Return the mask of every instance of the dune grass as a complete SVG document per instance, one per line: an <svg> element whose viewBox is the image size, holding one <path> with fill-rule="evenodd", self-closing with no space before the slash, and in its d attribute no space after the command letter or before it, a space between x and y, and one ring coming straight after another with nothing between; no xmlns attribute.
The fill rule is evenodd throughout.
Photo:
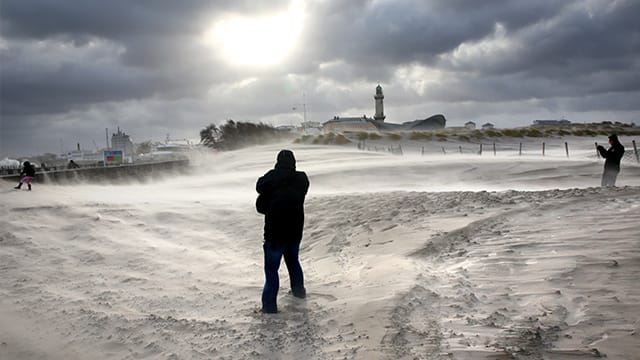
<svg viewBox="0 0 640 360"><path fill-rule="evenodd" d="M470 129L448 128L429 131L397 132L385 132L381 134L373 132L344 132L344 134L337 134L331 133L314 136L306 135L300 137L295 140L296 143L331 144L346 144L359 141L387 139L393 141L400 141L404 139L415 141L441 141L456 140L466 142L476 142L488 139L495 139L503 137L520 138L536 138L573 136L586 137L607 136L611 134L616 134L620 136L640 136L640 127L630 124L615 122L603 122L601 123L581 123L553 126L531 126L518 128Z"/></svg>

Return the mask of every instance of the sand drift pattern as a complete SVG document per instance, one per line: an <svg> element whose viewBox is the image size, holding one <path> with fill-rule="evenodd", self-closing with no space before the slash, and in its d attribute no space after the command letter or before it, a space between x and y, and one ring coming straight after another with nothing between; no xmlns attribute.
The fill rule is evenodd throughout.
<svg viewBox="0 0 640 360"><path fill-rule="evenodd" d="M599 164L572 162L561 163L579 175L572 178L565 167L546 162L458 163L405 159L400 165L395 157L340 150L320 153L317 147L298 148L299 167L312 175L301 256L309 297L303 301L288 294L286 270L281 272L280 313L271 317L256 313L263 279L261 243L262 219L253 209L255 179L271 165L278 148L267 148L264 154L235 152L218 156L214 167L201 166L200 173L155 183L112 186L77 185L73 187L42 185L31 192L3 192L0 225L0 358L17 359L210 359L484 359L488 358L555 359L598 357L632 359L640 350L638 337L640 298L637 282L640 272L640 188L636 186L607 189L589 187L530 191L406 191L432 186L443 190L453 185L437 179L454 179L459 185L476 178L471 189L498 178L502 187L524 179L535 188L554 182L548 176L565 185L595 180L587 174ZM356 169L341 177L346 168Z"/></svg>

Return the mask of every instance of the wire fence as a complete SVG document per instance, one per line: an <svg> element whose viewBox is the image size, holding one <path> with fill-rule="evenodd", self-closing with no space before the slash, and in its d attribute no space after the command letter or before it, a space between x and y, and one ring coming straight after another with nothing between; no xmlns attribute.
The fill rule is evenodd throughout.
<svg viewBox="0 0 640 360"><path fill-rule="evenodd" d="M495 156L504 154L524 156L526 155L551 156L557 157L562 156L567 158L571 157L571 147L568 142L560 143L553 143L543 142L535 146L530 143L481 143L473 144L441 146L439 150L434 150L434 147L427 148L423 146L417 150L422 155L432 155L436 153L446 155L450 154L483 155L491 155ZM405 144L405 150L401 145L379 146L368 146L364 140L357 143L357 148L363 150L381 152L387 152L396 155L403 155L407 149ZM632 161L640 164L640 155L638 151L638 147L634 139L631 143L626 145L622 161ZM596 148L599 144L594 142L593 157L601 158Z"/></svg>

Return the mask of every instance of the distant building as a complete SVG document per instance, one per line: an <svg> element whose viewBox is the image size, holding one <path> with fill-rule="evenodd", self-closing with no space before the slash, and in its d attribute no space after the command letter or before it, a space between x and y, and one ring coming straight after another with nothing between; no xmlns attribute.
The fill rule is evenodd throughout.
<svg viewBox="0 0 640 360"><path fill-rule="evenodd" d="M76 162L82 163L91 162L96 162L102 160L103 156L104 155L100 152L87 151L80 150L70 151L62 155L62 159L73 160Z"/></svg>
<svg viewBox="0 0 640 360"><path fill-rule="evenodd" d="M572 123L568 120L564 119L559 119L561 120L534 120L533 123L534 126L550 126L565 125L569 125Z"/></svg>
<svg viewBox="0 0 640 360"><path fill-rule="evenodd" d="M164 161L171 160L186 159L188 153L195 150L197 148L187 139L170 139L169 135L168 133L165 141L153 144L152 150L147 153L141 154L138 159L148 161Z"/></svg>
<svg viewBox="0 0 640 360"><path fill-rule="evenodd" d="M302 122L301 125L304 128L321 128L321 126L322 126L320 122L310 121L305 121L307 122Z"/></svg>
<svg viewBox="0 0 640 360"><path fill-rule="evenodd" d="M493 129L494 127L494 125L490 123L486 123L482 125L482 129L486 130L489 129Z"/></svg>
<svg viewBox="0 0 640 360"><path fill-rule="evenodd" d="M126 159L125 162L132 162L135 154L134 145L131 140L130 137L120 130L118 126L118 132L113 134L111 140L111 150L119 150L123 151L123 159Z"/></svg>
<svg viewBox="0 0 640 360"><path fill-rule="evenodd" d="M281 131L285 131L294 132L296 129L296 127L292 125L280 125L275 128Z"/></svg>
<svg viewBox="0 0 640 360"><path fill-rule="evenodd" d="M470 121L466 123L465 123L464 127L468 129L474 130L475 128L476 130L476 126L475 122Z"/></svg>
<svg viewBox="0 0 640 360"><path fill-rule="evenodd" d="M316 135L321 133L322 131L322 124L319 122L310 121L306 121L301 123L301 133L305 135Z"/></svg>
<svg viewBox="0 0 640 360"><path fill-rule="evenodd" d="M322 127L325 133L334 132L338 133L346 131L366 131L377 132L377 128L374 124L372 119L365 116L359 117L347 117L343 118L336 116L331 120L325 122Z"/></svg>
<svg viewBox="0 0 640 360"><path fill-rule="evenodd" d="M446 118L441 114L437 114L425 119L420 119L399 124L393 124L389 123L379 124L378 127L380 130L399 131L417 131L434 130L441 129L445 128L446 124Z"/></svg>
<svg viewBox="0 0 640 360"><path fill-rule="evenodd" d="M336 116L332 119L322 124L322 128L325 133L332 132L355 131L369 131L373 132L382 131L419 131L441 129L445 128L446 124L446 118L441 114L434 115L425 119L419 119L399 124L385 122L386 115L384 115L383 102L384 97L382 88L379 84L376 88L375 101L375 115L372 119L365 115L361 117L342 117Z"/></svg>

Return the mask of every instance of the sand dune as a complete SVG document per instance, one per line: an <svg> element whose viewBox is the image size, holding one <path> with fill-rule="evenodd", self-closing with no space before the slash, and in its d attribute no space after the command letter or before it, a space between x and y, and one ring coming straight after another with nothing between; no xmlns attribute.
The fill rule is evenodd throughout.
<svg viewBox="0 0 640 360"><path fill-rule="evenodd" d="M288 295L286 270L281 269L280 314L268 316L257 313L262 282L262 217L254 211L255 180L273 165L278 146L268 146L198 158L196 172L159 182L102 186L87 184L68 186L35 184L33 191L0 190L0 358L14 359L535 359L634 358L639 353L640 291L636 285L640 272L640 166L625 163L616 189L598 188L602 162L589 156L559 157L397 156L342 148L286 145L296 152L299 168L308 172L312 184L306 206L307 219L301 255L309 297L303 301Z"/></svg>

